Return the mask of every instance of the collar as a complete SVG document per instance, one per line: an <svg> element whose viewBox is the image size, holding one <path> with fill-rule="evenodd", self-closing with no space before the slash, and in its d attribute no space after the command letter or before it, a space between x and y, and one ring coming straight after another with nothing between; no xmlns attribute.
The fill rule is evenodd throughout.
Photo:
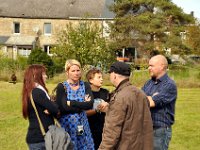
<svg viewBox="0 0 200 150"><path fill-rule="evenodd" d="M129 83L129 78L127 79L125 79L120 82L118 86L117 86L115 91L116 91L122 87L124 87L122 86L127 84L125 83Z"/></svg>
<svg viewBox="0 0 200 150"><path fill-rule="evenodd" d="M110 100L115 99L116 94L122 89L127 86L131 85L131 82L130 84L129 79L125 79L121 81L114 91L112 91L109 95L110 99L109 97ZM110 98L113 97L112 99Z"/></svg>
<svg viewBox="0 0 200 150"><path fill-rule="evenodd" d="M167 79L168 77L167 73L166 73L158 79L152 79L152 80L155 84L159 84L158 83L163 81Z"/></svg>
<svg viewBox="0 0 200 150"><path fill-rule="evenodd" d="M50 100L50 97L47 92L44 88L44 87L37 83L35 84L36 86L36 88L41 89L44 93L45 91L45 93L49 100Z"/></svg>

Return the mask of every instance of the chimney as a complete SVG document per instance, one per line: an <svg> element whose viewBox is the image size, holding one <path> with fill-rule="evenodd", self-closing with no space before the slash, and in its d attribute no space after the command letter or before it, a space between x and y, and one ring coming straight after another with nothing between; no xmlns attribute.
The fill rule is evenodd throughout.
<svg viewBox="0 0 200 150"><path fill-rule="evenodd" d="M190 14L193 18L194 16L194 11L191 11Z"/></svg>

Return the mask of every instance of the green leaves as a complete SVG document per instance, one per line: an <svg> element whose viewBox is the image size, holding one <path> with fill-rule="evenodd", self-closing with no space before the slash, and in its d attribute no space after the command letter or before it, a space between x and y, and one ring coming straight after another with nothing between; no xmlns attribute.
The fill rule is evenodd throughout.
<svg viewBox="0 0 200 150"><path fill-rule="evenodd" d="M58 57L59 57L63 60L66 61L66 59L76 59L80 61L81 65L90 65L97 66L101 65L106 68L114 59L114 51L110 50L108 44L108 43L104 37L102 37L102 32L101 24L96 23L93 21L81 21L77 24L73 24L71 23L66 25L66 29L62 31L58 38L59 40L58 39L59 44L54 48L54 51Z"/></svg>
<svg viewBox="0 0 200 150"><path fill-rule="evenodd" d="M39 48L35 48L37 49L32 50L31 54L29 55L28 60L27 59L28 64L42 64L46 66L48 72L47 73L49 77L53 77L55 71L55 67L53 61L50 56L46 55L48 54L46 53Z"/></svg>
<svg viewBox="0 0 200 150"><path fill-rule="evenodd" d="M185 31L187 25L194 22L194 18L190 15L184 13L183 10L174 4L169 0L126 0L122 1L118 0L110 9L116 13L115 23L111 27L111 37L113 41L115 41L119 48L131 46L132 47L137 47L137 49L140 49L140 54L144 53L149 52L155 49L157 49L163 52L163 48L172 48L172 54L174 49L177 53L177 50L188 46L184 46L185 43L181 42L177 42L175 46L173 39L177 39L181 40L180 32ZM167 32L170 34L163 34Z"/></svg>

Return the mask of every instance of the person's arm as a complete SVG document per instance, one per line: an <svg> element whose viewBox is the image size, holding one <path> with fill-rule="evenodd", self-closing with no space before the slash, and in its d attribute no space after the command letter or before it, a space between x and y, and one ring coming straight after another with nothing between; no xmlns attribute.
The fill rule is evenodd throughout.
<svg viewBox="0 0 200 150"><path fill-rule="evenodd" d="M107 111L109 103L108 104L109 100L109 91L105 89L101 88L99 92L100 92L99 95L100 93L100 97L97 97L103 100L102 101L97 107L97 109L93 109L86 111L87 115L87 116L91 116L96 114L97 113L101 113L101 112L105 113Z"/></svg>
<svg viewBox="0 0 200 150"><path fill-rule="evenodd" d="M124 97L120 97L116 100L118 101L111 101L110 103L108 112L106 114L106 118L104 126L102 140L101 144L99 148L99 150L106 150L115 149L115 147L120 139L120 136L121 132L125 119L127 109L126 100L125 101Z"/></svg>
<svg viewBox="0 0 200 150"><path fill-rule="evenodd" d="M155 92L152 96L148 96L148 99L150 103L150 107L164 107L162 106L172 102L173 101L177 98L177 89L175 84L167 83L161 88L163 89L159 92Z"/></svg>
<svg viewBox="0 0 200 150"><path fill-rule="evenodd" d="M109 91L105 89L103 89L103 90L105 94L105 100L100 104L98 108L100 111L101 112L105 112L106 113L108 109L109 105L109 100L110 102L109 95Z"/></svg>
<svg viewBox="0 0 200 150"><path fill-rule="evenodd" d="M62 83L60 83L57 85L56 96L56 103L57 103L62 114L69 113L77 113L81 112L81 109L74 107L70 107L72 106L67 105L66 96L67 96L64 88Z"/></svg>
<svg viewBox="0 0 200 150"><path fill-rule="evenodd" d="M86 82L84 83L85 85L85 95L90 95L88 96L92 99L89 101L80 102L76 101L70 101L70 106L78 108L83 110L87 110L92 109L94 101L93 95L91 89L90 85L88 85L90 84Z"/></svg>
<svg viewBox="0 0 200 150"><path fill-rule="evenodd" d="M155 103L152 98L151 96L147 96L148 102L150 103L148 103L150 107L155 107Z"/></svg>
<svg viewBox="0 0 200 150"><path fill-rule="evenodd" d="M91 116L96 114L97 112L97 110L91 109L86 111L87 116Z"/></svg>
<svg viewBox="0 0 200 150"><path fill-rule="evenodd" d="M57 116L59 112L58 106L53 102L51 101L50 100L46 95L45 92L38 88L34 88L32 91L32 97L35 103L43 107L44 107L44 111L47 110L49 114L52 114L53 116Z"/></svg>

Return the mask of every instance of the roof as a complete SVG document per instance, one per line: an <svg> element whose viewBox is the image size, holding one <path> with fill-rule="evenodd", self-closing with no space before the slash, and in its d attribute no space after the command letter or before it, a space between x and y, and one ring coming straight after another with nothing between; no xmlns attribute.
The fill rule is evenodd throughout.
<svg viewBox="0 0 200 150"><path fill-rule="evenodd" d="M33 42L35 42L35 37L33 36L0 36L0 44L9 45L33 45Z"/></svg>
<svg viewBox="0 0 200 150"><path fill-rule="evenodd" d="M5 43L9 38L9 36L0 36L0 44L5 44Z"/></svg>
<svg viewBox="0 0 200 150"><path fill-rule="evenodd" d="M47 18L62 19L75 18L79 17L80 18L87 17L85 16L92 18L114 18L114 14L113 13L109 11L108 5L113 3L113 0L24 0L0 0L0 17L4 17L29 18Z"/></svg>

